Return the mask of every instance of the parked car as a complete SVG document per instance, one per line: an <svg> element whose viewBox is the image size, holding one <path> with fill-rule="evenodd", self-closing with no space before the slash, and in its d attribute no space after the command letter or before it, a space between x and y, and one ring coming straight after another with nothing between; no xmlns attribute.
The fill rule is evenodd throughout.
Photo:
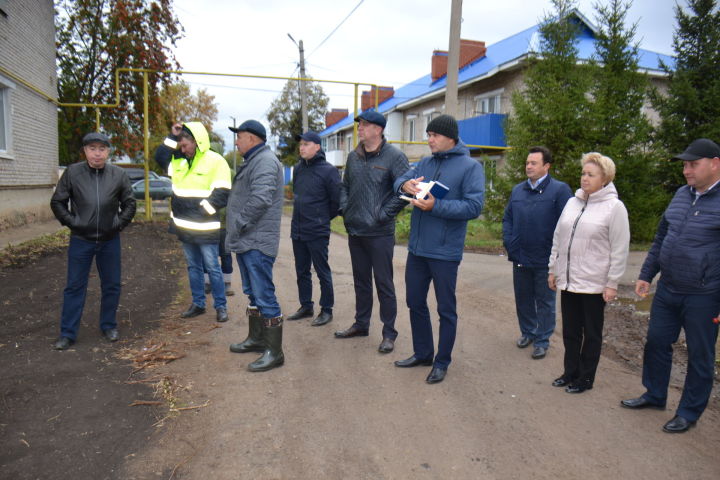
<svg viewBox="0 0 720 480"><path fill-rule="evenodd" d="M172 181L161 176L156 178L149 178L149 186L150 198L154 200L160 200L168 198L172 196ZM136 199L145 199L145 191L144 178L132 184L133 194Z"/></svg>
<svg viewBox="0 0 720 480"><path fill-rule="evenodd" d="M145 176L145 172L144 168L123 168L123 169L129 178L132 185L139 180L143 180ZM150 180L164 178L159 176L158 174L153 171L148 171L148 177Z"/></svg>

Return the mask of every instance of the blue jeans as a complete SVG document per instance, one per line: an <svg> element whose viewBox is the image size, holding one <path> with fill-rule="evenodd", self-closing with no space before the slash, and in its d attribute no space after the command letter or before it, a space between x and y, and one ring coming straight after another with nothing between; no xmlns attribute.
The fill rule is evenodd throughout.
<svg viewBox="0 0 720 480"><path fill-rule="evenodd" d="M103 332L117 327L116 314L119 303L121 284L121 247L119 235L109 241L99 242L88 241L73 235L70 239L68 251L67 281L64 296L61 318L61 336L76 340L80 322L85 303L89 273L94 257L101 284L100 328Z"/></svg>
<svg viewBox="0 0 720 480"><path fill-rule="evenodd" d="M204 268L207 269L211 286L215 309L226 308L226 301L223 277L218 260L218 243L202 244L197 244L182 242L187 264L189 281L192 297L192 303L201 308L206 308L206 299L204 291Z"/></svg>
<svg viewBox="0 0 720 480"><path fill-rule="evenodd" d="M553 333L556 323L556 293L548 287L548 267L535 267L521 266L513 262L513 277L516 309L521 335L534 341L534 345L539 347L548 348L550 338Z"/></svg>
<svg viewBox="0 0 720 480"><path fill-rule="evenodd" d="M292 240L298 289L299 300L302 307L307 308L313 308L311 266L313 266L320 282L321 295L319 303L322 310L331 314L334 302L334 294L331 271L328 262L328 254L329 236L306 241Z"/></svg>
<svg viewBox="0 0 720 480"><path fill-rule="evenodd" d="M459 261L448 261L419 256L408 253L405 275L406 287L406 300L410 315L414 354L418 359L427 360L434 358L434 367L446 369L451 362L451 356L456 336L457 323L456 300L455 291ZM427 303L427 296L431 280L434 287L440 326L437 354L435 357L431 317Z"/></svg>
<svg viewBox="0 0 720 480"><path fill-rule="evenodd" d="M281 315L281 310L275 294L275 288L272 276L272 271L275 258L264 254L258 250L250 250L245 252L236 254L237 261L239 266L242 281L243 291L249 300L250 306L256 306L264 318L274 318Z"/></svg>
<svg viewBox="0 0 720 480"><path fill-rule="evenodd" d="M720 299L717 294L699 295L683 295L670 292L660 280L652 305L644 356L642 381L647 390L643 397L650 402L660 405L666 405L668 387L672 364L673 344L677 341L681 328L685 330L688 358L687 372L683 392L676 414L690 421L695 421L700 417L708 403L713 386L715 355L715 349L718 333L718 325L711 320L720 313Z"/></svg>

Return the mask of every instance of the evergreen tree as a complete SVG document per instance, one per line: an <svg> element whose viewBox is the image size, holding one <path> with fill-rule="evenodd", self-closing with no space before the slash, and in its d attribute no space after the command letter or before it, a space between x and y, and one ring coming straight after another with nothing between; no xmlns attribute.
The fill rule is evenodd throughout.
<svg viewBox="0 0 720 480"><path fill-rule="evenodd" d="M599 30L596 35L596 48L591 65L595 71L593 76L591 114L591 141L585 148L598 151L614 160L617 170L614 182L621 198L628 209L632 236L634 240L648 241L653 238L657 223L667 201L665 192L656 188L656 163L658 152L653 151L651 139L652 126L643 111L643 105L650 92L648 79L645 75L638 72L638 43L634 41L637 25L626 26L627 13L632 3L621 0L610 0L606 6L598 4L594 5Z"/></svg>
<svg viewBox="0 0 720 480"><path fill-rule="evenodd" d="M661 115L661 122L657 132L657 138L666 150L666 155L682 152L696 138L709 138L715 141L720 141L720 61L720 13L715 0L688 0L689 12L685 12L680 6L676 6L675 12L678 25L673 38L673 47L675 54L675 65L664 65L664 69L668 76L669 86L667 92L657 92L653 100L654 105ZM685 184L679 166L673 162L661 162L662 182L669 191L673 191L679 186Z"/></svg>
<svg viewBox="0 0 720 480"><path fill-rule="evenodd" d="M298 142L294 137L302 132L301 100L298 80L289 80L285 85L281 94L272 103L267 115L270 126L270 133L279 137L279 149L281 161L286 165L294 165L298 159ZM325 116L329 100L318 82L306 81L305 85L307 94L308 124L310 130L318 132L324 129Z"/></svg>
<svg viewBox="0 0 720 480"><path fill-rule="evenodd" d="M500 220L513 185L525 178L524 164L527 157L527 148L534 145L544 145L552 151L554 159L551 175L576 187L579 183L580 166L579 160L583 152L587 150L590 120L589 115L591 107L587 93L590 88L591 77L587 66L578 64L577 39L581 26L577 18L570 14L575 6L575 0L552 0L555 12L541 21L539 47L526 72L524 89L513 94L512 101L514 113L507 119L505 128L507 143L515 148L506 154L506 167L499 176L494 191L489 192L486 214L489 219Z"/></svg>

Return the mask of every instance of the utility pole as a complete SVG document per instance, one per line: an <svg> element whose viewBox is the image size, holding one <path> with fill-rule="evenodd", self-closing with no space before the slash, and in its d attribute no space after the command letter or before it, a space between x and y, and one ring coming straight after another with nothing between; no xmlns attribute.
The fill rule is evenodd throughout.
<svg viewBox="0 0 720 480"><path fill-rule="evenodd" d="M457 118L458 102L458 77L459 65L460 35L462 16L462 0L452 0L449 42L449 48L448 67L446 79L445 113Z"/></svg>
<svg viewBox="0 0 720 480"><path fill-rule="evenodd" d="M305 65L303 41L296 42L294 38L288 33L288 37L298 46L300 59L299 68L299 85L301 101L301 105L302 125L303 133L309 130L308 114L305 83L306 74L305 69Z"/></svg>
<svg viewBox="0 0 720 480"><path fill-rule="evenodd" d="M235 139L236 135L237 134L233 133L233 143L232 141L233 147L233 177L237 172L237 156ZM233 120L233 128L236 128L236 118L231 116L230 118Z"/></svg>

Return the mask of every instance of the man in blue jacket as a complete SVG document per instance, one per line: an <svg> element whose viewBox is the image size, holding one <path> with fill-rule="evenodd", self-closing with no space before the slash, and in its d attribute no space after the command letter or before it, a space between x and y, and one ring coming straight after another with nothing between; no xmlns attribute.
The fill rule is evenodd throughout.
<svg viewBox="0 0 720 480"><path fill-rule="evenodd" d="M556 293L548 287L548 262L552 246L554 230L564 207L573 194L568 185L553 178L549 174L552 161L552 154L546 147L530 147L525 169L528 179L516 185L513 189L503 217L503 244L513 265L513 277L516 308L521 334L516 343L518 348L525 348L534 342L533 359L545 358L556 322Z"/></svg>
<svg viewBox="0 0 720 480"><path fill-rule="evenodd" d="M425 198L413 198L410 202L413 206L405 276L406 286L406 299L410 314L414 354L407 359L394 362L397 367L433 366L425 381L431 384L441 382L445 378L456 336L457 318L455 292L458 268L462 258L468 221L479 216L483 207L485 184L483 166L469 156L469 151L459 139L457 121L449 115L440 115L427 125L428 142L432 155L423 159L396 181L394 186L397 191L414 197L419 190L419 182L439 181L449 189L441 200L429 193ZM434 348L431 319L427 303L428 288L433 281L440 323L437 356Z"/></svg>
<svg viewBox="0 0 720 480"><path fill-rule="evenodd" d="M311 322L311 326L322 326L332 321L332 310L334 302L334 295L331 270L328 261L328 251L330 232L330 221L338 214L339 202L340 177L337 168L326 161L321 145L321 139L317 133L310 131L296 137L299 142L300 160L293 171L293 182L294 204L291 231L300 305L300 309L286 319L292 321L313 316L311 264L314 268L320 283L321 294L319 303L321 308L319 315Z"/></svg>
<svg viewBox="0 0 720 480"><path fill-rule="evenodd" d="M678 190L664 213L636 284L636 293L643 298L648 295L651 283L657 272L661 274L652 304L644 355L642 383L647 390L642 396L621 401L621 406L632 409L652 408L665 409L672 362L673 344L677 341L681 328L685 330L688 358L688 365L684 388L675 416L663 426L663 431L670 433L682 433L694 426L706 407L713 388L715 361L715 349L718 333L717 320L720 308L720 148L713 140L699 139L692 142L686 150L672 159L683 161L683 171L687 184Z"/></svg>

